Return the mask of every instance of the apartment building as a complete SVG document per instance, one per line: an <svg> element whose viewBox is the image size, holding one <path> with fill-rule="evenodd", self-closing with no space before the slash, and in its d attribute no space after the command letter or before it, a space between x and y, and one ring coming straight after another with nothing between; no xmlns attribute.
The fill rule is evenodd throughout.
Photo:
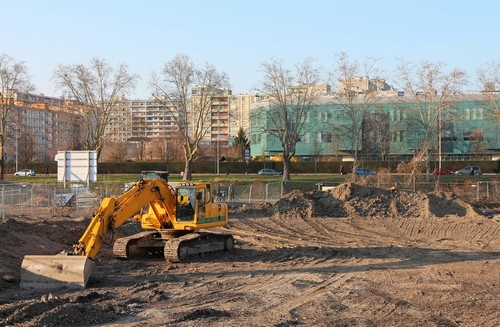
<svg viewBox="0 0 500 327"><path fill-rule="evenodd" d="M167 137L173 137L178 131L178 127L176 123L175 112L165 101L154 98L145 99L125 100L112 114L111 121L107 129L107 138L113 141L129 141L163 139Z"/></svg>
<svg viewBox="0 0 500 327"><path fill-rule="evenodd" d="M377 78L379 79L371 79L367 76L361 76L346 80L340 80L338 83L338 88L337 92L341 95L349 93L354 94L362 94L371 93L376 96L397 96L398 92L390 85L386 83L385 79Z"/></svg>
<svg viewBox="0 0 500 327"><path fill-rule="evenodd" d="M11 92L14 103L7 118L7 129L5 153L5 161L11 162L51 161L59 150L73 149L78 143L77 137L80 133L80 116L78 112L80 105L74 101L61 98L46 96L42 94Z"/></svg>
<svg viewBox="0 0 500 327"><path fill-rule="evenodd" d="M240 126L248 136L250 132L250 110L254 107L256 103L266 100L269 96L262 94L256 93L254 94L237 94L229 96L229 117L228 121L229 137L229 142L231 143L233 138L237 136Z"/></svg>

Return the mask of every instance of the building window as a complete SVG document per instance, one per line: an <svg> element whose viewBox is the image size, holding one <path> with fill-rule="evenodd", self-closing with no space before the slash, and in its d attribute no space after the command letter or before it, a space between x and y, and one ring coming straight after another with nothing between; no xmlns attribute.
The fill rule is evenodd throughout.
<svg viewBox="0 0 500 327"><path fill-rule="evenodd" d="M308 132L307 134L306 132L302 139L303 143L310 143L310 133Z"/></svg>
<svg viewBox="0 0 500 327"><path fill-rule="evenodd" d="M321 143L331 143L332 141L332 135L331 133L323 132L319 132L318 135L318 142Z"/></svg>
<svg viewBox="0 0 500 327"><path fill-rule="evenodd" d="M392 134L392 141L395 142L403 142L405 137L405 132L404 130L400 130L398 131L394 131Z"/></svg>

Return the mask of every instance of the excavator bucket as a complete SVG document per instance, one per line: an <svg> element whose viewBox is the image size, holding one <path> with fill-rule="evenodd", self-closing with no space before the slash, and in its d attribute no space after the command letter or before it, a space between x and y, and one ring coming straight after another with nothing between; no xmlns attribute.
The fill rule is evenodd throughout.
<svg viewBox="0 0 500 327"><path fill-rule="evenodd" d="M55 288L63 286L73 288L85 288L94 266L94 261L85 256L75 255L60 254L56 255L26 255L22 263L20 288L29 288L44 289Z"/></svg>

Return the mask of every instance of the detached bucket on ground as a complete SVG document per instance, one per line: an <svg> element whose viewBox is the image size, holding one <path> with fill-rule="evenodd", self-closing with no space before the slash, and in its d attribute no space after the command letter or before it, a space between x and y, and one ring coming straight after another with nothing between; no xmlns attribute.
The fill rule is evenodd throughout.
<svg viewBox="0 0 500 327"><path fill-rule="evenodd" d="M28 255L24 257L21 268L21 279L20 288L27 288L45 289L62 287L77 288L85 288L94 266L94 261L85 256L75 255L59 254L57 255Z"/></svg>

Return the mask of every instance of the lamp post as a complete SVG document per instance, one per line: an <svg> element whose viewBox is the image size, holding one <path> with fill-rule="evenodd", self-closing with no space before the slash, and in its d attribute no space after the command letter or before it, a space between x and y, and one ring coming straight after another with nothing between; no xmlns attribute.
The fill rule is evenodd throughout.
<svg viewBox="0 0 500 327"><path fill-rule="evenodd" d="M442 123L441 111L439 111L438 114L438 123L439 127L438 136L438 161L439 163L438 166L440 170L442 166L442 125L441 127Z"/></svg>
<svg viewBox="0 0 500 327"><path fill-rule="evenodd" d="M220 153L219 155L220 149L219 138L219 134L217 134L217 144L216 149L217 147L216 156L216 161L217 165L216 170L216 174L219 175L219 161ZM219 118L217 120L219 123Z"/></svg>
<svg viewBox="0 0 500 327"><path fill-rule="evenodd" d="M19 171L18 162L18 148L17 131L17 127L15 130L15 137L16 141L15 146L16 165L16 171Z"/></svg>
<svg viewBox="0 0 500 327"><path fill-rule="evenodd" d="M220 158L220 145L219 141L220 135L220 103L217 108L216 127L217 128L213 128L213 133L215 134L216 138L216 175L219 175L220 169L219 171L220 166L220 162L219 164Z"/></svg>
<svg viewBox="0 0 500 327"><path fill-rule="evenodd" d="M14 131L15 131L15 172L19 171L18 166L18 130L17 130L18 128L16 124Z"/></svg>

